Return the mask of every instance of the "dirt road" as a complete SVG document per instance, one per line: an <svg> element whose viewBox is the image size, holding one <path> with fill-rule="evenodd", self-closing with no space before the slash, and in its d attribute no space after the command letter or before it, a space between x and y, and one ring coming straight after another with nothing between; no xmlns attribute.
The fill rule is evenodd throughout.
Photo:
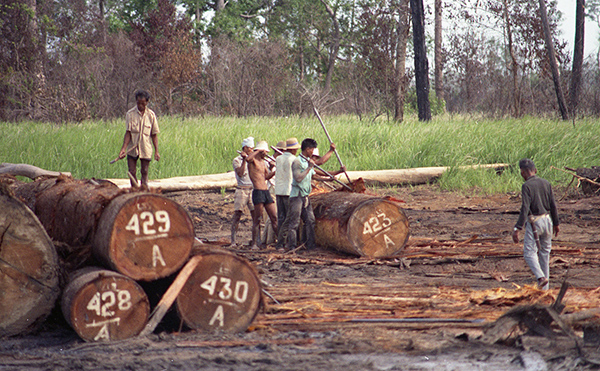
<svg viewBox="0 0 600 371"><path fill-rule="evenodd" d="M573 340L559 334L553 339L522 334L505 343L489 345L480 340L486 326L515 305L535 303L551 304L562 282L567 279L572 286L563 301L567 306L563 312L576 311L600 306L593 291L600 286L600 197L584 197L574 193L559 203L561 234L554 240L551 264L551 290L547 294L533 288L534 279L522 258L522 246L511 243L510 232L518 216L520 198L518 194L465 195L437 190L434 185L406 188L378 188L374 192L404 200L403 206L410 222L411 238L403 253L394 258L373 260L349 256L326 250L286 252L270 248L255 253L240 247L235 252L247 258L257 267L265 286L266 306L246 333L211 335L192 332L176 325L167 325L148 337L110 343L84 343L56 316L47 321L40 332L22 337L3 339L0 343L0 370L143 370L437 370L594 370L600 355L595 344L586 343L579 352ZM197 237L207 243L223 245L229 240L229 221L233 208L233 192L169 192L168 197L184 206L193 220ZM240 227L241 242L250 239L251 218L245 214ZM430 318L434 322L394 321L409 318ZM582 328L574 326L575 336L583 338ZM561 190L555 190L558 199L564 194Z"/></svg>

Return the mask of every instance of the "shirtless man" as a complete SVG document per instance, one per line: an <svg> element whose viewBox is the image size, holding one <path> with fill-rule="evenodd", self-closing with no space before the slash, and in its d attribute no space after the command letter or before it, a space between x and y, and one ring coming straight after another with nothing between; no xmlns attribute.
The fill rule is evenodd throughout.
<svg viewBox="0 0 600 371"><path fill-rule="evenodd" d="M265 159L269 151L268 143L264 141L259 141L253 152L247 156L246 161L248 165L249 175L253 185L252 198L255 210L253 214L252 240L251 249L258 249L257 243L257 239L260 234L260 225L264 208L266 210L275 234L277 234L277 220L275 203L268 189L267 180L274 176L275 172L270 170L265 163Z"/></svg>

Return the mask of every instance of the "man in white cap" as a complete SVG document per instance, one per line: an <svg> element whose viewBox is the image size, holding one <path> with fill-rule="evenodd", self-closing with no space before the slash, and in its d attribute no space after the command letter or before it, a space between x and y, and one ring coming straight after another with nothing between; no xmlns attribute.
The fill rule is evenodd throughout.
<svg viewBox="0 0 600 371"><path fill-rule="evenodd" d="M258 249L257 242L260 235L260 223L262 218L263 208L267 213L274 231L277 233L277 220L275 204L268 189L267 180L273 177L276 174L267 165L265 161L267 155L270 150L266 141L259 141L253 152L246 157L246 161L248 165L249 176L253 184L252 199L254 206L251 249Z"/></svg>
<svg viewBox="0 0 600 371"><path fill-rule="evenodd" d="M240 219L243 211L245 205L253 216L254 207L251 196L253 187L246 164L246 158L254 149L254 137L248 137L242 141L242 150L240 155L233 159L233 166L237 184L234 199L234 214L232 219L231 234L231 245L237 245L236 239L236 235Z"/></svg>
<svg viewBox="0 0 600 371"><path fill-rule="evenodd" d="M277 207L278 233L276 248L284 248L287 234L287 215L289 207L289 196L291 191L292 179L292 172L291 167L293 162L296 158L295 156L298 150L301 146L296 137L292 137L285 140L285 148L280 148L284 153L280 156L276 158L276 164L277 172L275 178L275 191Z"/></svg>

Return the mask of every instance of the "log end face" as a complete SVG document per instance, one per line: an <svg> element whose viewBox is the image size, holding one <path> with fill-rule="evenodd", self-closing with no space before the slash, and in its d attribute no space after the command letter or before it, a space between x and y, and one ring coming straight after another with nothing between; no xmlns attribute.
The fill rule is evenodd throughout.
<svg viewBox="0 0 600 371"><path fill-rule="evenodd" d="M254 270L247 261L234 255L215 252L204 254L203 259L190 277L177 298L177 310L181 318L188 327L209 332L222 332L233 333L245 331L254 319L260 307L262 298L260 281Z"/></svg>
<svg viewBox="0 0 600 371"><path fill-rule="evenodd" d="M182 267L189 257L194 241L195 234L191 220L185 210L175 202L159 195L153 194L126 194L118 197L112 201L106 212L102 215L94 244L94 253L108 266L129 277L139 280L149 281L169 276Z"/></svg>

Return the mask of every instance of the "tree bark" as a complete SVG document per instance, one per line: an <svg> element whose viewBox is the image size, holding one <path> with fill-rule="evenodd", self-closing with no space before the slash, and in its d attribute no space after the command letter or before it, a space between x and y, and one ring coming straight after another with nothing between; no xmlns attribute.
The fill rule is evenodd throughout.
<svg viewBox="0 0 600 371"><path fill-rule="evenodd" d="M406 74L406 52L408 39L410 31L409 26L409 15L410 11L409 6L409 0L400 0L398 11L399 20L398 27L397 47L396 52L395 79L396 86L394 90L394 103L395 109L394 116L394 120L398 122L403 121L404 111L404 106L408 81Z"/></svg>
<svg viewBox="0 0 600 371"><path fill-rule="evenodd" d="M436 99L442 101L445 99L444 92L443 69L442 37L442 0L435 0L435 22L434 33L435 31L434 39L435 51L434 49L435 67L435 85Z"/></svg>
<svg viewBox="0 0 600 371"><path fill-rule="evenodd" d="M317 244L340 251L359 256L366 256L372 258L392 256L401 251L408 240L409 234L409 227L408 220L398 203L381 198L358 193L336 192L328 192L311 195L310 200L313 206L316 222L315 228Z"/></svg>
<svg viewBox="0 0 600 371"><path fill-rule="evenodd" d="M585 0L576 0L576 24L574 48L572 73L570 91L570 110L573 117L575 116L579 102L579 97L581 89L582 69L584 54L584 40L585 18Z"/></svg>
<svg viewBox="0 0 600 371"><path fill-rule="evenodd" d="M420 121L427 121L431 120L431 112L429 98L429 90L428 61L426 49L423 0L410 0L413 27L414 57L416 85L416 90L418 110L418 116Z"/></svg>
<svg viewBox="0 0 600 371"><path fill-rule="evenodd" d="M503 15L504 21L509 54L511 59L511 67L509 68L512 78L512 108L514 117L518 117L521 115L520 110L520 93L518 79L518 70L519 66L515 55L513 42L511 21L509 15L508 8L508 4L507 0L503 0L503 6L504 10Z"/></svg>
<svg viewBox="0 0 600 371"><path fill-rule="evenodd" d="M194 255L201 255L202 259L189 277L176 300L177 311L180 317L188 327L206 332L223 332L234 333L246 331L258 312L262 304L262 288L256 271L248 261L231 253L215 249L204 248L194 251Z"/></svg>
<svg viewBox="0 0 600 371"><path fill-rule="evenodd" d="M57 177L61 175L70 177L72 173L66 172L63 173L54 171L49 171L32 165L26 164L22 164L0 163L0 174L6 174L18 176L23 176L35 180L35 179L43 176L48 177Z"/></svg>
<svg viewBox="0 0 600 371"><path fill-rule="evenodd" d="M547 16L546 0L539 0L540 14L544 31L547 54L555 88L559 110L563 120L568 120L569 117L562 89L560 83L560 76L554 46Z"/></svg>
<svg viewBox="0 0 600 371"><path fill-rule="evenodd" d="M88 267L73 273L63 293L61 303L62 313L69 324L84 341L106 341L127 339L138 335L143 329L148 321L150 310L149 300L143 289L132 279L115 272L93 267Z"/></svg>
<svg viewBox="0 0 600 371"><path fill-rule="evenodd" d="M0 193L0 337L22 334L35 330L40 323L49 315L60 293L59 284L59 266L57 253L52 242L38 219L28 207L13 197L6 194Z"/></svg>

